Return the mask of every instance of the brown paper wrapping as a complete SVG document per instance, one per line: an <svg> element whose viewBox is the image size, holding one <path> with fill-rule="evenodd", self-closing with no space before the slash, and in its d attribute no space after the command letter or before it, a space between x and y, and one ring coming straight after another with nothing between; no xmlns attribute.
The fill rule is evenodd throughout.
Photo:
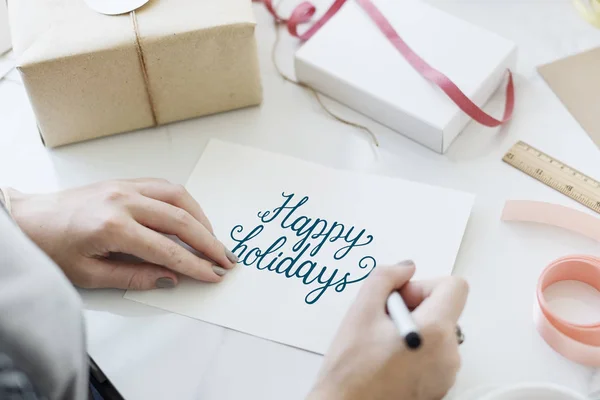
<svg viewBox="0 0 600 400"><path fill-rule="evenodd" d="M600 115L597 108L600 103L600 47L599 47L552 62L538 67L538 71L556 95L578 122L595 144L600 148Z"/></svg>
<svg viewBox="0 0 600 400"><path fill-rule="evenodd" d="M81 0L9 0L9 16L17 65L36 115L40 132L46 145L52 147L152 126L190 118L260 104L262 97L256 43L254 35L255 24L250 0L153 0L136 11L139 48L132 13L116 16L108 16L94 12ZM143 65L148 79L144 77Z"/></svg>

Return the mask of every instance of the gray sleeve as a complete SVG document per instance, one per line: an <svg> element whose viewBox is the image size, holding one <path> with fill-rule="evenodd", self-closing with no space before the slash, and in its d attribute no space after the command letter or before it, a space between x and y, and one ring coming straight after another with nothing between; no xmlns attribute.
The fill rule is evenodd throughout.
<svg viewBox="0 0 600 400"><path fill-rule="evenodd" d="M88 366L85 345L81 301L77 293L59 268L21 232L0 206L0 399L87 400Z"/></svg>

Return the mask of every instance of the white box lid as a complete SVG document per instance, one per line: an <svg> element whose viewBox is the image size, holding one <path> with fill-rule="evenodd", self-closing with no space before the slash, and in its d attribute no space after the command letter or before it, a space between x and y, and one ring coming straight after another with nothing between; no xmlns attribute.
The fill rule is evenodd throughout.
<svg viewBox="0 0 600 400"><path fill-rule="evenodd" d="M384 36L370 18L355 1L349 0L312 38L297 51L296 60L337 78L340 84L350 84L413 117L425 121L434 128L443 130L460 110L438 87L424 79L403 57ZM433 67L448 76L467 96L472 97L515 50L515 44L498 35L455 17L418 0L372 0L402 38L414 51Z"/></svg>

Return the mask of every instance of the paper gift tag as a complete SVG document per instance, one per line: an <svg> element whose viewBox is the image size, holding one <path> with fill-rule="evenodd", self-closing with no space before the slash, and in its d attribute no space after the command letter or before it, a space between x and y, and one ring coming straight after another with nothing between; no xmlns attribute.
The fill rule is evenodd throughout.
<svg viewBox="0 0 600 400"><path fill-rule="evenodd" d="M95 11L103 14L110 15L115 15L124 14L130 12L139 8L150 1L148 0L85 0L86 4Z"/></svg>

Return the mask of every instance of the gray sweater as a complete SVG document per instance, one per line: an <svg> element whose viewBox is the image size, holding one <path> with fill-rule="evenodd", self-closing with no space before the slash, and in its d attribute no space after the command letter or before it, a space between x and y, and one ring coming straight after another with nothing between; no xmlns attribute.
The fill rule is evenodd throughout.
<svg viewBox="0 0 600 400"><path fill-rule="evenodd" d="M27 238L6 214L0 203L0 400L42 399L53 400L87 400L88 362L86 354L81 300L75 290L59 268Z"/></svg>

